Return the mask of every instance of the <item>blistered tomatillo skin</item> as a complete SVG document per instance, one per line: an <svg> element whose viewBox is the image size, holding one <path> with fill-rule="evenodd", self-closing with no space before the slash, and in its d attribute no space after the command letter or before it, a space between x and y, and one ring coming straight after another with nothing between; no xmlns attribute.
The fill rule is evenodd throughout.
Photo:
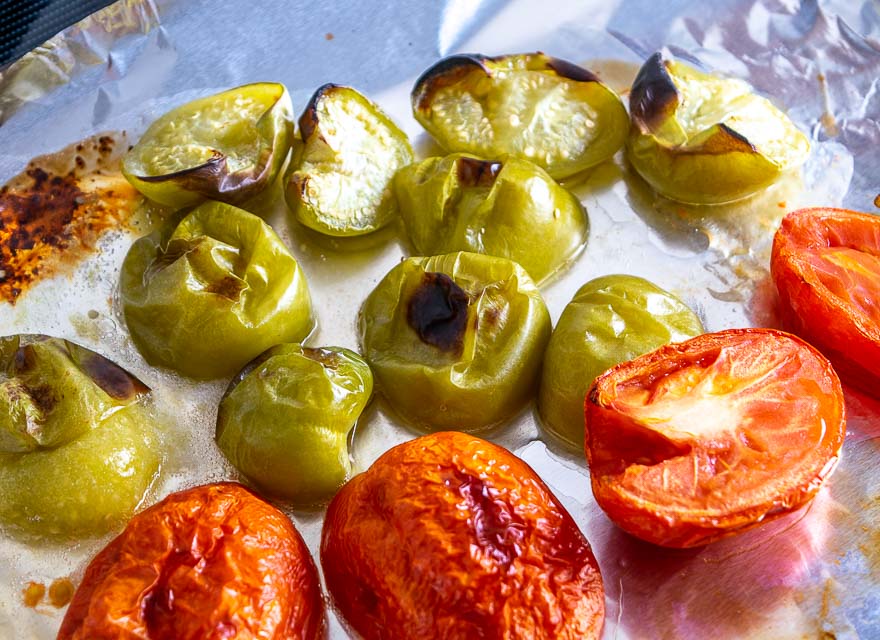
<svg viewBox="0 0 880 640"><path fill-rule="evenodd" d="M522 640L584 640L600 637L604 620L604 592L600 572L589 545L568 512L529 466L503 448L475 437L455 432L443 432L419 438L394 447L341 489L329 507L322 531L321 562L328 589L346 620L365 640L412 640L428 638Z"/></svg>
<svg viewBox="0 0 880 640"><path fill-rule="evenodd" d="M629 360L670 342L678 342L701 334L704 328L696 314L674 295L639 277L624 275L610 275L594 279L582 286L564 310L553 332L545 354L538 403L542 426L570 446L579 450L584 446L584 402L586 394L596 377L619 362Z"/></svg>
<svg viewBox="0 0 880 640"><path fill-rule="evenodd" d="M192 205L207 199L240 205L272 183L288 156L294 133L291 99L284 85L277 83L253 83L195 100L169 111L154 122L123 160L123 173L133 186L152 200L177 208Z"/></svg>
<svg viewBox="0 0 880 640"><path fill-rule="evenodd" d="M469 431L491 426L513 416L535 394L542 354L551 333L550 315L533 281L519 265L508 260L472 253L460 252L440 256L409 258L394 267L371 293L360 312L360 331L364 354L375 374L379 389L405 420L422 429L454 428Z"/></svg>
<svg viewBox="0 0 880 640"><path fill-rule="evenodd" d="M785 217L774 238L771 262L771 274L779 294L779 307L784 326L821 350L832 362L844 381L880 398L880 218L874 215L839 209L821 208L795 211Z"/></svg>
<svg viewBox="0 0 880 640"><path fill-rule="evenodd" d="M235 467L262 491L300 503L312 504L328 498L345 480L350 470L347 440L350 431L370 399L373 385L372 374L366 362L354 352L340 348L307 348L295 343L275 346L259 357L231 386L219 407L216 436L219 448Z"/></svg>
<svg viewBox="0 0 880 640"><path fill-rule="evenodd" d="M232 375L270 346L285 342L299 342L310 333L314 325L309 294L304 274L294 258L274 231L258 217L229 205L210 201L197 207L175 226L172 221L164 230L140 239L132 246L122 266L120 290L125 320L135 344L150 364L169 367L191 377L205 379Z"/></svg>
<svg viewBox="0 0 880 640"><path fill-rule="evenodd" d="M589 71L571 63L538 53L493 57L471 54L454 55L440 61L423 73L414 86L411 97L414 116L445 150L452 152L465 152L489 159L510 155L528 160L542 167L556 180L568 177L611 158L625 143L629 123L625 107L618 96Z"/></svg>
<svg viewBox="0 0 880 640"><path fill-rule="evenodd" d="M522 265L537 282L543 281L569 260L586 242L588 227L586 212L577 198L558 184L541 168L529 162L508 155L496 160L483 160L467 154L454 154L444 158L434 157L405 168L395 176L394 185L406 231L416 251L422 255L434 255L455 251L468 251L508 258Z"/></svg>
<svg viewBox="0 0 880 640"><path fill-rule="evenodd" d="M0 526L22 537L63 539L102 534L129 516L141 501L159 469L158 440L147 411L137 402L149 391L140 381L98 354L61 339L36 336L0 338L0 516Z"/></svg>
<svg viewBox="0 0 880 640"><path fill-rule="evenodd" d="M352 88L328 84L318 89L299 120L302 145L296 145L286 179L286 196L288 205L299 222L315 231L332 236L354 236L373 232L387 225L397 216L397 204L390 184L395 172L413 161L413 152L406 134L387 117L378 106Z"/></svg>
<svg viewBox="0 0 880 640"><path fill-rule="evenodd" d="M231 483L217 483L175 493L131 519L126 528L91 561L67 611L58 634L58 640L104 640L130 638L190 640L217 639L314 640L323 636L324 608L317 572L304 541L285 515L240 485Z"/></svg>
<svg viewBox="0 0 880 640"><path fill-rule="evenodd" d="M616 366L597 378L589 391L585 409L587 427L586 450L593 493L598 504L619 527L648 542L669 547L693 547L736 534L798 509L812 499L836 466L845 434L845 406L840 382L829 361L813 347L793 335L771 329L735 329L702 335L681 343L671 344Z"/></svg>
<svg viewBox="0 0 880 640"><path fill-rule="evenodd" d="M634 82L630 96L631 127L627 145L627 157L638 173L659 193L674 200L698 204L718 204L737 200L756 193L776 180L783 172L800 166L809 154L809 142L788 117L765 98L755 95L749 85L742 80L722 78L701 72L675 60L665 59L661 53L656 53L645 62Z"/></svg>

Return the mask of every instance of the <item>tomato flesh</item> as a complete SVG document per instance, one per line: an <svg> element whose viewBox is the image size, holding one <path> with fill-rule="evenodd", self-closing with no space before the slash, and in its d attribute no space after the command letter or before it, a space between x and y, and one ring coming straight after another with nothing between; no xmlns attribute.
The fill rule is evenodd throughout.
<svg viewBox="0 0 880 640"><path fill-rule="evenodd" d="M841 209L815 209L796 210L785 217L775 236L771 260L771 274L779 294L780 313L785 328L802 337L821 350L832 362L845 381L875 396L880 396L880 217Z"/></svg>
<svg viewBox="0 0 880 640"><path fill-rule="evenodd" d="M631 534L661 546L694 547L737 532L800 507L811 498L834 467L844 435L845 419L841 385L829 362L820 353L793 335L770 329L737 329L699 336L683 343L669 345L611 369L595 381L586 400L587 450L594 496L612 520Z"/></svg>
<svg viewBox="0 0 880 640"><path fill-rule="evenodd" d="M585 640L600 637L604 618L604 591L596 559L573 519L530 467L506 450L479 438L456 432L441 432L406 442L385 453L367 470L342 488L329 507L322 532L321 561L328 589L346 620L364 640L471 639Z"/></svg>
<svg viewBox="0 0 880 640"><path fill-rule="evenodd" d="M190 640L262 638L268 640L311 640L319 636L324 623L324 610L317 573L305 544L287 517L243 487L233 483L218 483L178 492L134 517L125 530L92 560L71 603L58 635L58 640L144 638Z"/></svg>

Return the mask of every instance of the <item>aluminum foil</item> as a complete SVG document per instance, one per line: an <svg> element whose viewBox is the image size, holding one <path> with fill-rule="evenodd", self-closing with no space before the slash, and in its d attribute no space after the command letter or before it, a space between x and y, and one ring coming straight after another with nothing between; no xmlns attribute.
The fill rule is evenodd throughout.
<svg viewBox="0 0 880 640"><path fill-rule="evenodd" d="M408 93L417 75L440 57L462 51L496 54L538 50L593 67L611 85L625 93L639 63L660 46L703 66L744 78L786 110L813 141L813 152L802 173L788 177L744 204L707 208L682 207L656 197L619 159L596 168L583 182L569 185L586 205L592 225L588 246L569 269L542 290L555 321L581 283L608 272L641 275L678 294L698 312L708 330L777 324L767 261L772 233L784 212L799 206L841 206L873 212L880 158L880 15L877 2L766 0L608 0L414 3L401 0L364 4L261 0L249 3L202 0L122 0L72 27L0 73L0 182L18 174L30 159L103 131L126 130L132 139L168 107L239 84L265 79L286 83L299 110L316 87L327 82L353 85L376 101L409 133L422 157L435 149L410 114ZM484 435L525 458L559 496L590 540L602 569L608 599L604 638L880 638L880 403L854 392L847 392L848 432L839 469L809 507L742 535L691 551L662 550L627 536L610 523L593 500L583 458L563 450L540 434L531 407L510 424ZM212 443L216 406L226 382L196 383L148 366L130 343L115 300L119 266L136 232L120 229L101 238L100 252L70 272L42 281L13 305L0 303L2 333L46 333L77 340L125 366L153 388L155 417L164 434L166 454L162 475L148 500L203 482L236 477ZM321 324L312 344L358 348L355 319L364 296L405 252L393 238L355 252L309 240L288 224L283 202L276 192L269 218L304 265ZM47 605L25 608L21 591L30 580L46 584L59 577L80 578L86 562L110 537L71 545L31 545L0 538L0 639L53 638L64 612ZM375 400L351 437L355 471L363 470L387 448L416 435L395 423L380 398ZM288 511L313 552L317 552L323 511ZM333 611L329 612L329 638L350 636Z"/></svg>

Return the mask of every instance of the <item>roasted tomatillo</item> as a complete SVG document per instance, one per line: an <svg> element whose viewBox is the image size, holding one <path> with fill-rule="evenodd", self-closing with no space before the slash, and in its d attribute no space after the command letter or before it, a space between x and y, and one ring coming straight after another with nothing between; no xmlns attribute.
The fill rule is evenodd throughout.
<svg viewBox="0 0 880 640"><path fill-rule="evenodd" d="M35 336L14 336L0 339L0 519L0 525L25 537L58 539L102 534L128 517L139 504L158 471L157 438L148 414L138 402L149 391L141 382L102 356L65 340Z"/></svg>
<svg viewBox="0 0 880 640"><path fill-rule="evenodd" d="M639 174L659 193L674 200L698 204L719 204L747 197L770 185L784 172L802 164L808 155L810 147L808 139L787 117L768 100L755 94L745 81L706 74L657 52L644 63L633 85L630 98L632 124L627 145L628 159Z"/></svg>
<svg viewBox="0 0 880 640"><path fill-rule="evenodd" d="M284 342L298 342L305 338L314 326L309 293L302 270L274 231L258 217L226 204L210 202L197 207L179 222L135 242L123 263L120 289L126 323L137 347L151 364L169 367L191 377L205 379L232 375L270 346Z"/></svg>
<svg viewBox="0 0 880 640"><path fill-rule="evenodd" d="M434 157L405 168L396 175L394 185L406 231L416 251L422 255L432 255L461 250L508 258L522 265L537 282L543 281L568 261L585 243L588 230L587 214L578 199L554 181L543 169L529 162L508 155L498 160L483 160L467 154L454 154L444 158Z"/></svg>
<svg viewBox="0 0 880 640"><path fill-rule="evenodd" d="M542 354L551 332L550 317L541 295L524 269L510 260L471 253L461 252L432 257L408 258L393 268L368 297L360 313L360 329L363 351L377 379L379 389L404 419L423 429L455 428L461 430L478 430L511 418L533 395L537 385Z"/></svg>
<svg viewBox="0 0 880 640"><path fill-rule="evenodd" d="M581 287L564 310L554 330L545 354L538 406L543 427L573 447L582 450L584 443L584 397L594 379L610 367L648 352L670 342L678 342L703 333L701 321L680 299L643 278L626 275L609 275L592 280Z"/></svg>
<svg viewBox="0 0 880 640"><path fill-rule="evenodd" d="M414 86L411 97L414 116L446 151L472 153L485 158L495 158L508 154L534 162L546 170L555 179L565 178L611 158L624 144L629 123L625 107L618 96L592 73L572 63L537 53L493 57L471 54L454 55L440 61L423 73Z"/></svg>
<svg viewBox="0 0 880 640"><path fill-rule="evenodd" d="M264 492L303 504L312 504L328 498L347 478L350 468L347 437L371 397L373 384L372 374L366 362L354 352L340 348L308 348L298 344L284 344L273 347L259 357L234 381L219 407L216 436L218 446L237 469Z"/></svg>
<svg viewBox="0 0 880 640"><path fill-rule="evenodd" d="M286 180L286 196L288 205L299 222L315 231L332 236L357 236L375 231L390 223L397 214L397 206L390 183L396 171L412 162L413 154L408 138L375 104L352 88L328 84L316 90L299 122L302 145L296 146Z"/></svg>
<svg viewBox="0 0 880 640"><path fill-rule="evenodd" d="M151 125L123 160L123 173L132 184L147 197L163 204L177 208L195 204L207 198L239 205L257 194L274 180L288 155L294 132L290 97L284 85L276 83L254 83L188 102L166 113Z"/></svg>

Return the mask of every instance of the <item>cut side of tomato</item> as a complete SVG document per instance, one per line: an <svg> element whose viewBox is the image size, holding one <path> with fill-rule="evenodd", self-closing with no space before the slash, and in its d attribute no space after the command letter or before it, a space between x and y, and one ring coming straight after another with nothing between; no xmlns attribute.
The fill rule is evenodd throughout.
<svg viewBox="0 0 880 640"><path fill-rule="evenodd" d="M613 522L631 534L655 544L672 547L693 547L745 530L796 509L811 500L835 466L845 434L845 412L841 384L829 361L811 346L791 334L771 329L735 329L699 336L685 342L669 345L615 367L596 379L586 399L585 410L588 435L586 445L594 497Z"/></svg>
<svg viewBox="0 0 880 640"><path fill-rule="evenodd" d="M872 215L839 209L814 209L797 210L785 217L774 239L771 263L772 277L779 293L781 315L785 328L802 337L822 351L831 361L844 380L875 396L880 396L880 218Z"/></svg>

